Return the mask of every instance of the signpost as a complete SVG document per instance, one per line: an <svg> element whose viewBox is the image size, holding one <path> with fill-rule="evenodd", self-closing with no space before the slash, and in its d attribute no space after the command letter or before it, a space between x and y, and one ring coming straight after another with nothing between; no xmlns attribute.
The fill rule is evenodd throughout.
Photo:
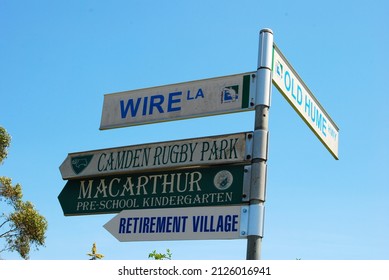
<svg viewBox="0 0 389 280"><path fill-rule="evenodd" d="M65 216L78 215L120 213L104 226L110 232L120 241L186 240L205 239L224 239L247 238L247 259L259 260L263 236L268 152L268 120L272 82L334 157L338 160L339 129L274 43L271 29L264 29L260 32L257 71L228 76L105 95L100 129L107 129L250 110L255 110L254 131L218 136L139 145L69 154L60 168L63 179L70 179L58 197Z"/></svg>
<svg viewBox="0 0 389 280"><path fill-rule="evenodd" d="M117 174L126 174L136 172L156 170L176 169L186 167L243 163L251 162L252 132L246 132L226 135L157 143L121 147L102 150L89 151L69 154L63 163L60 167L61 174L63 179L70 179L103 176Z"/></svg>
<svg viewBox="0 0 389 280"><path fill-rule="evenodd" d="M246 260L257 260L261 258L261 249L263 234L264 208L266 188L268 149L268 119L270 106L271 86L271 65L272 55L271 50L273 43L273 32L269 29L262 29L259 35L259 47L257 69L256 76L258 80L256 86L254 135L253 140L253 156L251 168L250 198L249 203L249 225L247 241Z"/></svg>
<svg viewBox="0 0 389 280"><path fill-rule="evenodd" d="M251 76L254 73L245 73L234 75L221 77L188 82L150 88L128 91L112 94L108 94L104 96L103 108L100 129L108 129L129 126L174 120L229 113L249 110L253 110L252 95L255 88L255 83Z"/></svg>
<svg viewBox="0 0 389 280"><path fill-rule="evenodd" d="M65 216L95 214L117 213L123 210L134 210L156 208L170 208L242 204L248 200L250 175L250 166L236 165L228 165L205 168L196 168L180 170L130 174L72 180L68 181L58 198Z"/></svg>
<svg viewBox="0 0 389 280"><path fill-rule="evenodd" d="M238 239L247 237L249 208L246 206L229 206L227 207L205 207L166 209L130 210L124 210L104 225L104 228L112 234L117 239L122 242L135 241L152 241L175 240L199 240L222 239Z"/></svg>
<svg viewBox="0 0 389 280"><path fill-rule="evenodd" d="M272 77L273 83L291 105L313 132L329 151L336 160L338 158L339 129L337 126L297 73L275 44L274 46L273 66L272 69L273 73Z"/></svg>

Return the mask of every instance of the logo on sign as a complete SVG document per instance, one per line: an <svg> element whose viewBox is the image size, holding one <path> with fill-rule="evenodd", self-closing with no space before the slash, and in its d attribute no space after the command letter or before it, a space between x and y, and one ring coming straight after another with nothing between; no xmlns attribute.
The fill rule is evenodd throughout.
<svg viewBox="0 0 389 280"><path fill-rule="evenodd" d="M215 187L219 190L225 190L229 188L232 185L233 181L233 176L230 172L226 170L222 170L217 173L214 178L214 183Z"/></svg>
<svg viewBox="0 0 389 280"><path fill-rule="evenodd" d="M225 87L223 88L221 94L221 103L228 103L235 102L238 98L238 94L239 86L237 85L233 85L235 86L231 86Z"/></svg>
<svg viewBox="0 0 389 280"><path fill-rule="evenodd" d="M77 174L81 173L89 164L93 156L94 155L87 155L83 156L71 157L71 164L73 171Z"/></svg>
<svg viewBox="0 0 389 280"><path fill-rule="evenodd" d="M278 76L282 79L283 77L284 72L283 67L283 66L277 59L276 66L276 72Z"/></svg>

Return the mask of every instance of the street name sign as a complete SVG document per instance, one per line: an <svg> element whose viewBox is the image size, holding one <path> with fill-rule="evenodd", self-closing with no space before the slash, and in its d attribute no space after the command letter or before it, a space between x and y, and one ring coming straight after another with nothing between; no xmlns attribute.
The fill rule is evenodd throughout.
<svg viewBox="0 0 389 280"><path fill-rule="evenodd" d="M249 206L228 206L226 207L204 207L165 209L131 210L125 210L121 212L103 226L104 228L112 234L117 239L122 242L137 241L187 240L237 239L247 238Z"/></svg>
<svg viewBox="0 0 389 280"><path fill-rule="evenodd" d="M278 48L274 43L273 54L273 60L272 79L273 83L313 132L333 156L336 160L338 158L339 129L337 126L316 98Z"/></svg>
<svg viewBox="0 0 389 280"><path fill-rule="evenodd" d="M249 188L251 172L251 166L236 165L219 166L168 171L149 172L81 179L69 180L58 197L65 216L77 215L117 213L123 210L135 209L192 207L201 206L236 205L249 200Z"/></svg>
<svg viewBox="0 0 389 280"><path fill-rule="evenodd" d="M185 167L242 163L249 163L251 159L252 137L252 132L246 132L233 134L165 142L138 145L114 148L102 150L89 151L69 154L60 167L61 174L63 179L70 179L129 173L150 170L175 169Z"/></svg>
<svg viewBox="0 0 389 280"><path fill-rule="evenodd" d="M254 72L207 79L143 89L122 92L111 94L106 94L104 98L101 122L100 126L100 130L122 127L152 123L221 114L245 111L254 109L252 102L255 86L255 80L252 76Z"/></svg>

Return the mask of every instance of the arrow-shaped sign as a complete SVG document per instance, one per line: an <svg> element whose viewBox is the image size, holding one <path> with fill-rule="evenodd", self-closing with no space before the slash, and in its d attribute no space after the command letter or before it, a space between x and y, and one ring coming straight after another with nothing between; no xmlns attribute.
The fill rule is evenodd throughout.
<svg viewBox="0 0 389 280"><path fill-rule="evenodd" d="M60 167L60 169L63 179L87 178L101 176L156 170L164 170L195 166L219 165L226 164L247 163L251 161L252 138L252 132L232 134L182 140L129 146L107 149L74 153L69 154Z"/></svg>
<svg viewBox="0 0 389 280"><path fill-rule="evenodd" d="M103 226L108 231L117 239L122 242L135 241L150 241L173 240L197 240L220 239L238 239L247 237L249 208L248 206L230 206L226 207L200 207L190 208L168 209L131 210L123 211Z"/></svg>
<svg viewBox="0 0 389 280"><path fill-rule="evenodd" d="M249 199L250 166L236 165L229 165L204 168L197 168L169 171L163 171L144 173L135 173L122 175L69 180L58 197L65 216L76 215L117 213L123 210L133 210L157 208L167 208L190 207L241 204Z"/></svg>

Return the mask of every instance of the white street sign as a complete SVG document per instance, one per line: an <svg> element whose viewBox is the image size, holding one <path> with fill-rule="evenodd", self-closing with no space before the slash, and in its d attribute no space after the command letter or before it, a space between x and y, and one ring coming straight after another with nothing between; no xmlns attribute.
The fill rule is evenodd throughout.
<svg viewBox="0 0 389 280"><path fill-rule="evenodd" d="M172 169L186 167L240 163L251 161L252 136L252 132L246 132L240 133L207 137L138 145L121 147L101 150L89 151L69 154L60 167L61 174L63 179L70 179L136 172L147 170Z"/></svg>
<svg viewBox="0 0 389 280"><path fill-rule="evenodd" d="M105 95L102 114L100 129L108 129L129 126L152 123L205 116L237 112L254 109L253 104L251 104L253 91L249 88L255 89L255 80L251 77L255 72L247 73L175 84L150 88L128 91Z"/></svg>
<svg viewBox="0 0 389 280"><path fill-rule="evenodd" d="M124 210L104 225L105 229L121 242L136 241L151 241L174 240L199 240L222 239L238 239L247 237L249 206L228 206L226 207L202 207L166 209L128 210Z"/></svg>
<svg viewBox="0 0 389 280"><path fill-rule="evenodd" d="M339 128L337 126L309 89L281 52L276 45L274 45L272 79L274 84L286 99L319 139L334 157L336 159L338 159Z"/></svg>

